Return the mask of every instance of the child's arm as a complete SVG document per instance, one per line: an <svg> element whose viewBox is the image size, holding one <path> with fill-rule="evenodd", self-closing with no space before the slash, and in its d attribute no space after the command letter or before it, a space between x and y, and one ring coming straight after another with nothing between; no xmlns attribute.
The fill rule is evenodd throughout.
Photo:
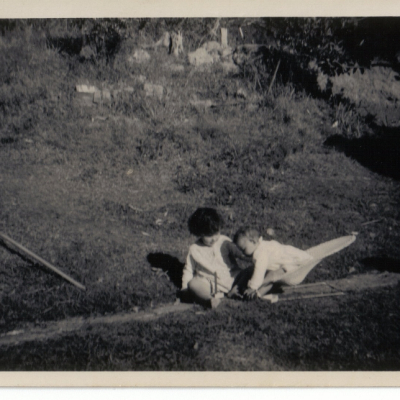
<svg viewBox="0 0 400 400"><path fill-rule="evenodd" d="M258 256L258 258L254 260L254 270L253 274L251 278L248 282L247 288L244 292L245 299L251 300L257 298L257 290L263 285L265 276L268 269L269 259L268 255L264 253Z"/></svg>
<svg viewBox="0 0 400 400"><path fill-rule="evenodd" d="M229 241L226 241L222 244L221 249L221 253L222 257L227 265L232 267L234 268L238 268L242 269L244 268L237 263L237 259L239 259L248 262L252 262L251 257L249 257L243 254L243 253L233 242Z"/></svg>
<svg viewBox="0 0 400 400"><path fill-rule="evenodd" d="M269 263L269 259L268 255L264 253L259 256L255 261L254 259L254 271L252 276L248 283L248 288L254 290L252 291L256 291L263 283L266 272L268 269Z"/></svg>
<svg viewBox="0 0 400 400"><path fill-rule="evenodd" d="M182 284L182 290L187 289L188 283L193 277L194 273L193 261L192 258L190 250L187 256L186 263L183 269Z"/></svg>

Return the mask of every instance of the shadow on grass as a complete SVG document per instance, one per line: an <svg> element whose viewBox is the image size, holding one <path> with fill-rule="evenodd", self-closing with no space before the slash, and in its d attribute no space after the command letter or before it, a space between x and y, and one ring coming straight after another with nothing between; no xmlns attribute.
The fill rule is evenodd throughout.
<svg viewBox="0 0 400 400"><path fill-rule="evenodd" d="M167 273L170 280L177 288L181 288L182 281L182 277L183 269L185 264L179 261L179 259L170 255L160 252L152 253L148 254L147 259L150 264L153 268L158 268Z"/></svg>
<svg viewBox="0 0 400 400"><path fill-rule="evenodd" d="M148 254L147 259L150 264L153 268L157 268L167 273L168 276L171 282L178 288L177 293L177 298L179 298L181 302L186 303L191 303L196 302L196 300L187 290L180 290L182 285L182 281L183 269L185 264L179 261L179 259L168 254L159 252ZM198 302L204 305L202 301L197 300Z"/></svg>
<svg viewBox="0 0 400 400"><path fill-rule="evenodd" d="M339 135L334 135L329 137L324 144L337 150L343 152L348 156L353 158L366 167L373 171L385 176L398 180L400 180L400 127L381 127L374 124L372 127L377 135L370 137L366 136L358 139L349 139Z"/></svg>
<svg viewBox="0 0 400 400"><path fill-rule="evenodd" d="M393 258L379 257L368 257L370 258L366 258L361 261L364 266L368 269L372 269L374 270L391 272L396 273L400 273L400 260L392 259Z"/></svg>

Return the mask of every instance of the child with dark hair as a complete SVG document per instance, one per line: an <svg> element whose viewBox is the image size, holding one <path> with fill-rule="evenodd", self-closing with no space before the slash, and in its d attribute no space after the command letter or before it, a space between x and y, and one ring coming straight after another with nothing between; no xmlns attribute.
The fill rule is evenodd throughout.
<svg viewBox="0 0 400 400"><path fill-rule="evenodd" d="M242 253L232 242L228 237L221 234L221 230L223 226L223 220L219 213L213 208L198 208L190 217L188 221L189 232L198 238L196 242L190 246L183 272L182 283L182 290L190 293L201 303L210 305L215 308L219 303L220 299L216 295L218 292L223 294L229 292L236 277L241 270L236 261L236 257L244 258Z"/></svg>

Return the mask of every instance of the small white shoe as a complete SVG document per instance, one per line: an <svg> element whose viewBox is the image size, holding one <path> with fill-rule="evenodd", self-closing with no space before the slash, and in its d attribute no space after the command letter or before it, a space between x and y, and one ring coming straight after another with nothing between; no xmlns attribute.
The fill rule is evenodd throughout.
<svg viewBox="0 0 400 400"><path fill-rule="evenodd" d="M221 302L221 299L219 298L212 298L211 301L211 308L214 309L218 307Z"/></svg>
<svg viewBox="0 0 400 400"><path fill-rule="evenodd" d="M270 301L271 303L275 303L278 302L279 298L279 296L277 295L272 294L268 294L266 295L260 298L262 298L262 299Z"/></svg>

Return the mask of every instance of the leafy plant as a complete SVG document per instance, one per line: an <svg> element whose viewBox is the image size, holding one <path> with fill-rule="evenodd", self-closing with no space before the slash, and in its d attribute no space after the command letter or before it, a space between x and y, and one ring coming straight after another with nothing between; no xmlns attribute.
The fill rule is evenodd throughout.
<svg viewBox="0 0 400 400"><path fill-rule="evenodd" d="M335 120L334 125L338 127L344 136L348 138L359 138L363 136L363 124L360 117L357 112L354 106L350 104L342 102L339 102L335 109Z"/></svg>

